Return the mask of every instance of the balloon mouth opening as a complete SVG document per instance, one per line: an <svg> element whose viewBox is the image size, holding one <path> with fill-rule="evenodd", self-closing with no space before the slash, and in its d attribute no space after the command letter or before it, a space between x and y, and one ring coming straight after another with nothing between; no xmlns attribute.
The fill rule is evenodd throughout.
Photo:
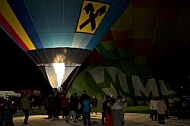
<svg viewBox="0 0 190 126"><path fill-rule="evenodd" d="M49 82L52 87L52 88L56 88L58 91L62 90L62 85L69 76L74 69L79 66L81 66L81 64L75 63L49 63L47 64L39 64L36 66L40 67L44 67L46 72L46 74L48 78Z"/></svg>
<svg viewBox="0 0 190 126"><path fill-rule="evenodd" d="M37 64L38 67L42 66L47 67L54 67L55 64L65 64L65 67L72 67L81 66L81 64L77 63L67 63L61 62L59 63L47 63Z"/></svg>

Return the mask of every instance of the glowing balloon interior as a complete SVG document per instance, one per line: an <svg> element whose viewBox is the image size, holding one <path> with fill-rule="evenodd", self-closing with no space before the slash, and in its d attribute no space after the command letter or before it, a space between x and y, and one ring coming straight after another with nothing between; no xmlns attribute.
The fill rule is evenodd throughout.
<svg viewBox="0 0 190 126"><path fill-rule="evenodd" d="M61 89L61 85L63 84L70 74L76 67L76 66L80 66L80 64L76 64L72 63L73 64L63 63L53 63L53 68L51 64L50 66L45 66L46 73L50 83L52 87L52 88L56 88L60 90Z"/></svg>
<svg viewBox="0 0 190 126"><path fill-rule="evenodd" d="M54 87L59 87L74 69L82 64L86 58L95 47L110 28L122 13L129 4L131 0L64 0L0 0L0 26L15 42L34 62L35 64L39 66L44 76L50 83ZM63 69L64 70L59 75L56 67L53 68L55 62L59 64L59 70ZM66 64L65 69L62 64L62 63ZM65 74L63 78L64 72Z"/></svg>

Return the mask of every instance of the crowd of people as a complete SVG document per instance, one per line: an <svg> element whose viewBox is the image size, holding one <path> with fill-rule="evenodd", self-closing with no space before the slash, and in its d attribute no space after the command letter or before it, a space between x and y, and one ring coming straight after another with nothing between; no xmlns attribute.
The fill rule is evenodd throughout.
<svg viewBox="0 0 190 126"><path fill-rule="evenodd" d="M67 94L65 93L54 92L50 95L48 97L45 101L48 117L48 118L59 119L59 115L60 116L68 123L72 120L75 124L79 119L83 120L85 126L86 125L90 125L91 121L90 120L92 114L98 114L96 113L100 110L97 109L100 108L102 113L102 125L109 126L123 126L124 124L124 114L122 98L120 97L114 98L110 96L107 96L101 95L101 97L99 100L94 94L92 97L87 94L86 90L84 90L82 95L78 95L78 92L72 93L70 97L67 97Z"/></svg>
<svg viewBox="0 0 190 126"><path fill-rule="evenodd" d="M151 112L150 115L150 119L152 119L154 121L158 121L159 124L165 124L165 119L169 119L169 115L172 116L177 116L179 118L182 114L183 116L186 115L190 115L190 100L189 102L185 101L180 101L180 99L178 98L174 100L174 98L169 98L162 96L158 96L160 97L152 97L152 99L150 101L150 108Z"/></svg>
<svg viewBox="0 0 190 126"><path fill-rule="evenodd" d="M85 89L81 95L76 92L72 93L70 97L65 93L57 91L53 91L49 96L45 97L30 95L25 93L20 97L10 96L8 99L0 98L0 126L14 126L13 115L19 110L23 111L25 115L23 119L23 124L28 124L29 116L32 112L34 107L39 107L40 110L42 107L46 110L49 119L59 119L60 115L68 124L72 120L75 124L79 119L84 121L84 125L90 125L91 121L90 120L92 115L98 113L96 112L101 112L101 121L102 125L109 126L123 126L125 122L124 119L124 107L125 99L119 96L116 97L103 95L98 99L95 94L90 97L87 93ZM154 121L158 121L159 124L165 124L165 119L169 119L169 114L170 116L190 114L190 102L186 102L170 98L159 96L161 97L153 97L150 101L150 111L151 109L150 118Z"/></svg>
<svg viewBox="0 0 190 126"><path fill-rule="evenodd" d="M8 98L0 97L0 126L14 126L13 118L15 113L19 110L19 111L23 111L25 115L23 120L23 124L25 125L30 123L28 123L30 112L32 111L32 107L35 105L33 101L31 100L34 98L33 96L26 93L23 93L21 97L19 96L11 96L11 94ZM38 102L38 106L42 106L40 104L42 103ZM37 100L39 98L36 98L36 102ZM40 101L39 99L38 101ZM40 110L40 107L39 108Z"/></svg>
<svg viewBox="0 0 190 126"><path fill-rule="evenodd" d="M99 112L99 108L102 113L102 125L109 126L120 126L124 125L124 115L122 99L121 97L114 98L113 96L107 96L101 95L100 99L97 98L95 94L93 96L89 96L86 91L84 89L83 94L79 95L76 93L78 92L72 93L70 97L68 97L67 93L63 93L58 91L54 91L49 95L46 97L37 96L33 95L30 95L26 93L22 94L22 97L20 97L10 96L7 100L2 97L0 99L0 126L14 126L13 118L15 113L19 110L24 112L25 116L23 118L23 124L26 125L30 123L28 123L29 117L29 115L32 114L34 106L35 107L39 107L40 110L42 107L47 111L47 115L49 119L60 119L60 115L68 124L72 120L75 124L79 119L84 121L84 125L90 125L91 121L91 115L96 114Z"/></svg>
<svg viewBox="0 0 190 126"><path fill-rule="evenodd" d="M158 118L158 123L161 124L165 124L165 115L167 115L166 119L167 118L169 118L167 114L166 114L168 109L167 106L167 105L164 100L164 97L159 97L157 100L157 97L153 97L150 102L150 107L151 111L150 118L151 119L155 121L157 121Z"/></svg>
<svg viewBox="0 0 190 126"><path fill-rule="evenodd" d="M4 97L0 97L0 126L14 126L13 120L13 116L16 112L16 108L17 108L15 103L16 99L16 97L9 97L8 99L4 99Z"/></svg>

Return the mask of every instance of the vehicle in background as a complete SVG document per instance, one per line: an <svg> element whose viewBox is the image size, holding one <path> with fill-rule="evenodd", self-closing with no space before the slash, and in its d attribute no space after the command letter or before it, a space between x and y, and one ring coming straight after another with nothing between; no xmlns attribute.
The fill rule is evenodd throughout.
<svg viewBox="0 0 190 126"><path fill-rule="evenodd" d="M21 97L21 93L17 93L14 91L0 91L0 97L4 97L3 98L8 100L9 96Z"/></svg>

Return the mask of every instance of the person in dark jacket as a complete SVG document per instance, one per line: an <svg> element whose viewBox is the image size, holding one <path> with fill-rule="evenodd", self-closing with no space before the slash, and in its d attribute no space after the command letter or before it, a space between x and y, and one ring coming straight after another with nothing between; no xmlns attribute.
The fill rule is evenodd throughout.
<svg viewBox="0 0 190 126"><path fill-rule="evenodd" d="M12 101L7 100L5 103L4 116L4 121L3 125L6 126L14 126L13 119L14 111L14 107L11 102Z"/></svg>
<svg viewBox="0 0 190 126"><path fill-rule="evenodd" d="M52 110L53 108L53 116L55 120L56 118L59 119L60 111L60 97L58 92L56 92L53 97Z"/></svg>
<svg viewBox="0 0 190 126"><path fill-rule="evenodd" d="M61 103L60 104L62 116L63 118L66 117L66 119L69 113L69 109L68 111L69 105L69 98L67 98L66 93L65 93L61 95Z"/></svg>
<svg viewBox="0 0 190 126"><path fill-rule="evenodd" d="M4 115L5 113L3 112L5 112L4 99L2 96L0 99L0 126L3 126Z"/></svg>
<svg viewBox="0 0 190 126"><path fill-rule="evenodd" d="M92 102L91 100L92 106L92 112L91 112L93 115L94 111L97 116L97 112L98 102L98 98L97 100L96 95L93 95Z"/></svg>
<svg viewBox="0 0 190 126"><path fill-rule="evenodd" d="M73 93L70 98L69 107L69 114L66 120L67 124L68 123L71 116L73 117L73 120L76 124L77 120L77 116L78 108L79 100L76 93Z"/></svg>
<svg viewBox="0 0 190 126"><path fill-rule="evenodd" d="M99 105L102 115L101 117L102 125L105 125L105 114L103 109L103 105L106 100L104 97L104 95L101 95L101 97L99 101Z"/></svg>

